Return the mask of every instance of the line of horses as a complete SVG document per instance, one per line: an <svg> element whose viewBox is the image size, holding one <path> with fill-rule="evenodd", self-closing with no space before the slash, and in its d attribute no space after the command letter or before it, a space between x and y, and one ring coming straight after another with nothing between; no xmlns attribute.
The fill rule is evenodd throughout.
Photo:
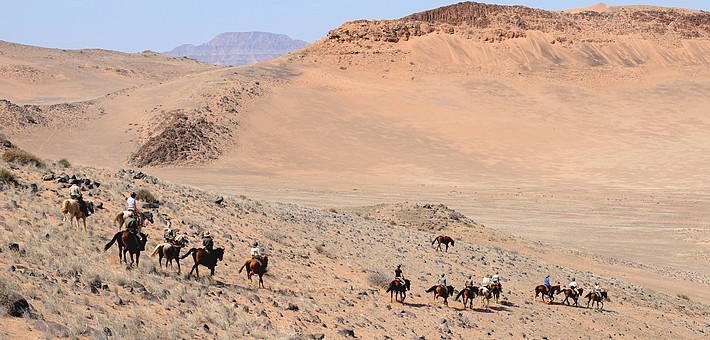
<svg viewBox="0 0 710 340"><path fill-rule="evenodd" d="M477 287L479 286L466 287L456 295L455 300L458 301L463 297L463 304L465 309L467 307L473 310L473 300L477 297L481 296L481 306L487 309L490 304L490 299L493 298L495 303L499 303L499 298L502 291L502 284L499 282L494 282L488 287ZM411 289L411 281L406 278L403 282L395 278L388 286L386 292L390 292L391 302L396 301L403 303L406 297L406 292ZM438 304L438 299L442 297L444 305L448 306L448 297L455 295L455 289L452 285L445 286L439 285L435 285L424 291L427 293L433 293L434 304Z"/></svg>
<svg viewBox="0 0 710 340"><path fill-rule="evenodd" d="M162 270L162 261L165 257L165 268L171 267L174 259L178 269L178 276L181 272L180 260L192 256L194 263L186 278L191 277L194 270L196 278L199 278L199 265L206 266L210 271L210 275L214 276L216 266L219 261L223 261L225 248L218 248L208 251L203 248L191 248L184 255L180 255L181 249L187 245L188 241L184 235L179 235L173 243L159 243L151 253L151 257L159 255L159 266ZM140 253L145 250L148 239L148 235L139 232L147 222L154 223L153 214L149 211L137 212L138 226L138 233L127 230L120 230L127 216L127 212L119 212L113 220L119 230L104 247L104 251L108 251L115 243L118 247L119 261L123 261L130 267L139 265ZM264 256L260 259L247 258L238 273L246 269L247 278L253 283L252 275L258 275L259 279L258 286L264 289L263 276L267 271L268 261L268 256ZM83 222L84 227L86 231L86 216L81 210L77 201L73 199L66 199L62 202L60 211L63 216L63 221L69 219L72 226L79 227L79 219ZM90 213L94 213L94 205L92 201L85 201ZM127 262L130 257L130 263Z"/></svg>
<svg viewBox="0 0 710 340"><path fill-rule="evenodd" d="M539 295L541 299L544 303L546 296L549 300L548 304L552 304L557 294L564 294L564 299L561 303L570 306L570 298L573 302L572 306L578 307L578 300L584 292L584 288L579 288L576 292L570 288L563 288L559 285L550 286L550 288L544 285L539 285L534 288L535 295L534 299L537 299ZM583 296L587 299L587 308L593 307L596 305L599 310L603 309L604 300L609 301L607 291L603 290L598 292L592 291Z"/></svg>

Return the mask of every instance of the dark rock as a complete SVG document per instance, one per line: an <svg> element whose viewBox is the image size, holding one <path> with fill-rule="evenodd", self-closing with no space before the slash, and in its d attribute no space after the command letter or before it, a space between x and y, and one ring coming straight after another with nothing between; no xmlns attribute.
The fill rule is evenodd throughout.
<svg viewBox="0 0 710 340"><path fill-rule="evenodd" d="M160 207L159 203L155 202L151 202L153 203L146 203L142 205L142 208L147 209L158 209Z"/></svg>
<svg viewBox="0 0 710 340"><path fill-rule="evenodd" d="M216 204L221 204L224 200L223 196L220 195L215 198L213 202Z"/></svg>
<svg viewBox="0 0 710 340"><path fill-rule="evenodd" d="M104 331L103 329L104 334L108 337L112 336L113 334L112 330L108 327L104 327Z"/></svg>
<svg viewBox="0 0 710 340"><path fill-rule="evenodd" d="M19 252L20 250L19 244L15 243L10 243L9 245L9 249L12 251Z"/></svg>
<svg viewBox="0 0 710 340"><path fill-rule="evenodd" d="M140 171L134 175L133 178L136 179L141 179L146 177L146 175Z"/></svg>
<svg viewBox="0 0 710 340"><path fill-rule="evenodd" d="M317 333L315 334L311 334L305 337L308 339L321 340L325 339L325 334L321 333Z"/></svg>
<svg viewBox="0 0 710 340"><path fill-rule="evenodd" d="M287 309L288 310L294 311L298 311L299 309L300 308L296 305L292 303L289 303Z"/></svg>
<svg viewBox="0 0 710 340"><path fill-rule="evenodd" d="M26 313L31 313L32 308L26 299L17 293L12 291L3 299L2 299L9 315L16 317L22 317Z"/></svg>
<svg viewBox="0 0 710 340"><path fill-rule="evenodd" d="M95 204L95 208L96 210L105 208L103 206L103 202L98 202L96 203Z"/></svg>
<svg viewBox="0 0 710 340"><path fill-rule="evenodd" d="M338 334L343 336L350 337L355 337L355 334L353 329L342 329L338 331Z"/></svg>
<svg viewBox="0 0 710 340"><path fill-rule="evenodd" d="M43 181L52 181L56 179L56 175L54 173L51 173L44 175L42 178Z"/></svg>
<svg viewBox="0 0 710 340"><path fill-rule="evenodd" d="M39 191L38 186L36 183L31 183L27 185L27 187L31 192L32 193L37 193Z"/></svg>
<svg viewBox="0 0 710 340"><path fill-rule="evenodd" d="M95 188L99 188L101 184L100 182L94 181L92 183Z"/></svg>
<svg viewBox="0 0 710 340"><path fill-rule="evenodd" d="M93 182L89 179L84 179L83 181L83 185L88 186L90 186L92 183Z"/></svg>
<svg viewBox="0 0 710 340"><path fill-rule="evenodd" d="M13 210L19 208L19 204L14 200L8 200L4 207L9 210Z"/></svg>
<svg viewBox="0 0 710 340"><path fill-rule="evenodd" d="M70 337L71 333L70 329L64 326L54 322L41 320L36 320L31 324L39 330L53 337L61 338L65 338Z"/></svg>

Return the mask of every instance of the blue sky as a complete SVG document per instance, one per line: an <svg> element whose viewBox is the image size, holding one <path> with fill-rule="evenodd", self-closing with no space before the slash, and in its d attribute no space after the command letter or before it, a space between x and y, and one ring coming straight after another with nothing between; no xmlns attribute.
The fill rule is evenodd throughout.
<svg viewBox="0 0 710 340"><path fill-rule="evenodd" d="M140 52L146 50L163 52L185 43L200 44L208 41L219 33L230 32L261 31L286 34L293 38L313 42L325 36L329 30L340 26L343 22L359 19L396 19L409 14L460 2L433 0L361 0L357 1L341 0L261 0L255 1L223 0L10 0L4 1L0 15L0 40L38 46L69 49L90 48L99 48L129 52ZM527 0L509 1L499 0L491 3L506 5L520 5L551 10L587 7L600 1L541 1ZM681 0L647 0L627 1L607 0L607 5L624 5L641 4L698 9L710 11L710 0L685 1Z"/></svg>

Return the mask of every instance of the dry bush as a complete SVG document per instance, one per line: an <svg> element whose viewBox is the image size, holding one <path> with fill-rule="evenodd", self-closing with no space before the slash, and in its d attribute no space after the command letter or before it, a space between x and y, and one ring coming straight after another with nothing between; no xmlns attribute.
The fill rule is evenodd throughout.
<svg viewBox="0 0 710 340"><path fill-rule="evenodd" d="M6 162L14 163L24 165L33 165L37 167L44 167L45 163L41 159L36 156L16 147L13 147L8 149L3 153L2 160Z"/></svg>
<svg viewBox="0 0 710 340"><path fill-rule="evenodd" d="M68 160L67 160L63 158L63 159L58 160L56 164L62 168L67 168L71 166L71 165Z"/></svg>
<svg viewBox="0 0 710 340"><path fill-rule="evenodd" d="M136 198L141 201L148 203L151 203L156 201L156 199L152 193L148 190L143 188L139 189L136 193Z"/></svg>
<svg viewBox="0 0 710 340"><path fill-rule="evenodd" d="M390 278L386 275L381 272L372 272L368 275L368 279L370 283L376 286L384 288L388 286L390 282Z"/></svg>
<svg viewBox="0 0 710 340"><path fill-rule="evenodd" d="M682 293L678 293L677 296L678 297L684 300L689 301L690 301L690 297L686 294Z"/></svg>
<svg viewBox="0 0 710 340"><path fill-rule="evenodd" d="M19 183L17 179L12 172L4 168L0 169L0 183L4 183L10 185L16 185Z"/></svg>

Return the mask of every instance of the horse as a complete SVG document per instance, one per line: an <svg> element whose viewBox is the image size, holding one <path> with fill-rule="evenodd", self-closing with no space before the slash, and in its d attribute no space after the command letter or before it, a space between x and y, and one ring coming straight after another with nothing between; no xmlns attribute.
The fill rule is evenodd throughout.
<svg viewBox="0 0 710 340"><path fill-rule="evenodd" d="M389 285L386 292L390 292L391 298L391 304L392 302L392 296L393 294L396 301L397 296L401 294L401 303L404 303L406 296L406 291L411 289L410 286L410 280L404 278L404 284L399 280L395 278Z"/></svg>
<svg viewBox="0 0 710 340"><path fill-rule="evenodd" d="M459 300L462 295L463 297L463 303L465 309L468 302L469 305L469 309L473 309L473 302L478 293L479 287L475 286L471 287L467 287L463 289L463 290L459 292L455 299L457 301Z"/></svg>
<svg viewBox="0 0 710 340"><path fill-rule="evenodd" d="M106 251L116 242L119 248L119 261L122 260L127 264L127 258L125 254L126 252L130 253L131 262L129 266L132 266L134 262L134 254L135 256L135 262L137 267L139 263L140 252L145 249L145 245L147 241L147 235L144 234L141 241L138 236L128 230L124 230L116 233L110 242L105 245L104 251Z"/></svg>
<svg viewBox="0 0 710 340"><path fill-rule="evenodd" d="M593 308L595 302L597 305L597 309L601 310L602 308L603 310L603 302L604 300L608 300L607 292L603 290L602 291L596 292L591 292L589 293L584 297L588 299L587 306L588 309L590 306L590 301L592 305Z"/></svg>
<svg viewBox="0 0 710 340"><path fill-rule="evenodd" d="M486 287L480 287L479 290L478 295L481 296L481 306L486 308L487 309L488 309L490 302L491 295L491 291Z"/></svg>
<svg viewBox="0 0 710 340"><path fill-rule="evenodd" d="M499 282L492 282L490 286L490 291L495 301L495 303L499 303L499 298L502 291L502 284Z"/></svg>
<svg viewBox="0 0 710 340"><path fill-rule="evenodd" d="M438 300L438 297L442 297L444 300L444 305L448 306L448 300L447 302L448 296L449 296L453 295L454 291L454 287L450 285L444 287L441 285L435 285L425 291L428 293L433 292L434 296L434 303L436 304Z"/></svg>
<svg viewBox="0 0 710 340"><path fill-rule="evenodd" d="M159 256L159 265L162 269L162 260L164 256L166 259L166 270L169 263L172 268L172 262L173 258L176 261L178 269L178 275L181 271L179 260L179 255L181 248L187 245L189 239L184 235L178 235L175 239L175 243L164 243L157 245L153 251L149 256L154 257L157 253Z"/></svg>
<svg viewBox="0 0 710 340"><path fill-rule="evenodd" d="M568 299L571 298L574 302L573 306L578 306L578 300L579 296L581 296L583 292L583 289L577 289L577 293L575 293L571 288L561 289L561 293L564 293L565 297L565 298L562 302L568 304L566 305L570 305Z"/></svg>
<svg viewBox="0 0 710 340"><path fill-rule="evenodd" d="M543 302L545 302L545 298L546 294L549 297L550 301L550 305L554 299L554 295L559 293L561 290L561 286L559 285L551 286L549 290L549 292L547 286L543 285L538 285L535 289L535 298L537 298L539 294L540 295Z"/></svg>
<svg viewBox="0 0 710 340"><path fill-rule="evenodd" d="M65 199L62 203L61 209L60 211L63 216L63 222L67 220L67 214L69 217L70 223L72 226L74 225L73 220L77 221L76 222L76 227L79 228L79 219L82 219L85 231L87 230L86 221L86 216L80 209L78 201L74 199ZM93 214L94 212L94 206L93 201L85 201L86 206L88 211Z"/></svg>
<svg viewBox="0 0 710 340"><path fill-rule="evenodd" d="M433 240L432 245L438 241L437 250L441 250L441 246L443 243L446 247L445 250L447 253L449 244L449 242L453 248L454 244L454 240L451 237L447 236L439 235Z"/></svg>
<svg viewBox="0 0 710 340"><path fill-rule="evenodd" d="M264 288L263 280L263 276L266 271L268 264L268 256L262 256L261 261L253 258L246 259L244 263L238 272L240 274L245 267L246 269L247 277L252 283L252 275L257 274L259 277L259 287Z"/></svg>
<svg viewBox="0 0 710 340"><path fill-rule="evenodd" d="M146 219L152 224L154 223L153 214L149 211L143 212L137 212L138 219L138 223L141 229L145 224ZM125 220L131 213L127 211L122 211L117 214L113 220L116 224L119 230L121 229Z"/></svg>
<svg viewBox="0 0 710 340"><path fill-rule="evenodd" d="M205 266L211 270L210 276L213 276L217 262L223 260L224 248L219 247L209 252L202 248L192 248L179 259L183 259L192 254L194 264L190 272L187 276L188 279L194 270L196 273L196 277L199 278L199 271L198 266L201 265Z"/></svg>

